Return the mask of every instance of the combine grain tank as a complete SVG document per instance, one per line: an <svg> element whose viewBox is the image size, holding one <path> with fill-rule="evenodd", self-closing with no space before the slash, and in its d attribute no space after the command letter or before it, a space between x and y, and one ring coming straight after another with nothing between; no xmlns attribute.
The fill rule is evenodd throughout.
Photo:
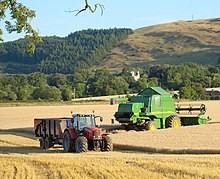
<svg viewBox="0 0 220 179"><path fill-rule="evenodd" d="M34 119L34 131L36 137L40 137L39 142L40 140L40 149L48 149L52 147L57 144L59 145L63 145L65 152L72 152L74 151L79 153L84 152L88 150L95 150L99 149L102 151L109 151L113 150L113 145L112 140L108 134L101 133L101 129L96 126L96 122L95 120L96 116L92 114L87 115L83 114L75 114L70 118L48 118ZM100 117L100 122L102 119Z"/></svg>
<svg viewBox="0 0 220 179"><path fill-rule="evenodd" d="M114 116L118 122L124 125L126 130L135 128L136 129L141 129L145 128L147 130L154 130L158 128L177 128L182 125L187 126L185 125L190 125L203 124L212 119L203 117L206 111L206 106L203 104L195 104L197 105L191 104L182 105L178 104L176 106L171 94L159 87L149 87L141 92L136 96L132 96L128 99L126 103L119 104L118 109ZM115 98L114 101L118 101ZM122 101L124 99L119 99Z"/></svg>

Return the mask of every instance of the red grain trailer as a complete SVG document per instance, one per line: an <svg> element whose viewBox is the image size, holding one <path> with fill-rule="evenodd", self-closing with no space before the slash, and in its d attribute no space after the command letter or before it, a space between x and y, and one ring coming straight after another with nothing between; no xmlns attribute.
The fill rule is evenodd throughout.
<svg viewBox="0 0 220 179"><path fill-rule="evenodd" d="M102 134L101 129L97 127L95 118L99 117L92 114L87 115L83 114L75 114L70 118L38 118L34 119L34 132L36 137L40 137L39 142L40 140L40 148L46 150L52 147L56 144L63 145L65 151L70 152L74 151L79 153L80 152L84 152L88 150L92 150L101 149L101 151L113 151L113 145L112 140L108 134ZM102 120L101 116L99 120Z"/></svg>

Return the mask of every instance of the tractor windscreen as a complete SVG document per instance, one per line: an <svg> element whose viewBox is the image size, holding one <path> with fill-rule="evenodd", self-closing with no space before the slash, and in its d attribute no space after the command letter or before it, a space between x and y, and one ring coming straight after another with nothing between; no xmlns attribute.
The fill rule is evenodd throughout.
<svg viewBox="0 0 220 179"><path fill-rule="evenodd" d="M86 116L84 117L80 117L80 130L81 130L85 127L96 127L94 116Z"/></svg>

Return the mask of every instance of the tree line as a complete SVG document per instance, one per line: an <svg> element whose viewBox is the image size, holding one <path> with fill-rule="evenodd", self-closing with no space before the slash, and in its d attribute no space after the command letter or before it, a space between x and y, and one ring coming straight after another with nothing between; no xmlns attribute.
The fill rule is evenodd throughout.
<svg viewBox="0 0 220 179"><path fill-rule="evenodd" d="M67 74L72 74L77 70L82 68L85 69L95 65L100 64L109 51L116 46L117 46L120 41L124 39L129 35L133 33L132 29L122 28L116 28L112 29L105 29L95 30L91 29L79 31L72 33L64 38L54 36L50 37L42 37L42 43L35 43L36 48L33 54L29 53L27 49L29 41L25 39L21 39L13 42L9 42L0 44L0 62L5 62L9 63L5 69L2 69L3 73L9 73L14 74L21 73L42 72L48 74L58 73Z"/></svg>
<svg viewBox="0 0 220 179"><path fill-rule="evenodd" d="M141 69L126 68L117 74L112 74L106 69L99 69L95 71L88 69L81 69L73 74L52 74L50 75L39 72L35 72L30 74L2 75L0 77L0 100L4 101L27 100L62 100L67 101L73 98L90 97L95 96L128 94L137 93L149 86L160 86L167 90L179 90L180 98L191 99L208 99L205 92L205 88L210 87L220 87L220 65L214 66L202 66L198 64L189 62L179 65L151 65ZM140 78L136 82L131 75L131 71L140 72Z"/></svg>

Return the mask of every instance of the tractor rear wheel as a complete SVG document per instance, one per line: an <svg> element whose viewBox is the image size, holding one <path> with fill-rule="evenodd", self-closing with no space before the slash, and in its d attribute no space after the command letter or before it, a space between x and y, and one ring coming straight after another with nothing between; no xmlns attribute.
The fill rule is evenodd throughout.
<svg viewBox="0 0 220 179"><path fill-rule="evenodd" d="M86 152L88 149L88 139L87 141L86 137L82 136L78 136L75 143L75 149L77 153Z"/></svg>
<svg viewBox="0 0 220 179"><path fill-rule="evenodd" d="M179 117L174 115L175 116L171 116L166 119L165 123L165 127L168 128L177 128L181 126L181 121Z"/></svg>
<svg viewBox="0 0 220 179"><path fill-rule="evenodd" d="M102 151L109 151L107 152L112 151L113 151L113 145L112 138L110 136L106 135L104 136L103 137L103 146L104 144Z"/></svg>
<svg viewBox="0 0 220 179"><path fill-rule="evenodd" d="M53 147L53 141L51 137L46 137L45 142L45 148L46 150L52 147Z"/></svg>
<svg viewBox="0 0 220 179"><path fill-rule="evenodd" d="M145 128L147 129L145 130L156 130L157 128L157 126L155 122L153 121L148 121L146 124Z"/></svg>
<svg viewBox="0 0 220 179"><path fill-rule="evenodd" d="M70 135L69 131L65 131L64 133L63 140L63 147L65 152L73 152L74 150L74 143Z"/></svg>
<svg viewBox="0 0 220 179"><path fill-rule="evenodd" d="M39 139L40 143L40 149L45 149L45 139L46 138L42 137Z"/></svg>

